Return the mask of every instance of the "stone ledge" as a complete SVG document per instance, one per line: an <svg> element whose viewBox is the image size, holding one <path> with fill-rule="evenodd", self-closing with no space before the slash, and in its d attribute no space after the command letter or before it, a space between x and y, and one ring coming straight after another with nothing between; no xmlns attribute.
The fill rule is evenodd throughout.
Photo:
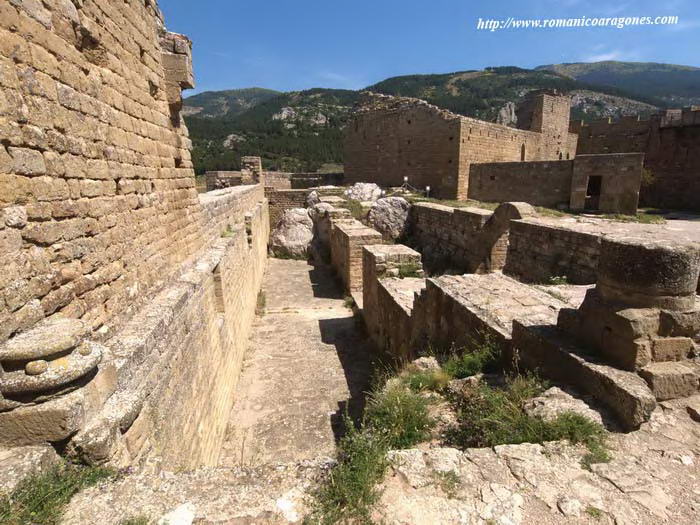
<svg viewBox="0 0 700 525"><path fill-rule="evenodd" d="M546 378L572 385L580 391L590 394L613 411L626 429L635 429L648 420L656 405L655 397L643 379L633 372L624 371L598 363L594 357L586 353L554 326L538 325L531 325L515 320L513 324L513 342L521 366L530 370L538 371Z"/></svg>

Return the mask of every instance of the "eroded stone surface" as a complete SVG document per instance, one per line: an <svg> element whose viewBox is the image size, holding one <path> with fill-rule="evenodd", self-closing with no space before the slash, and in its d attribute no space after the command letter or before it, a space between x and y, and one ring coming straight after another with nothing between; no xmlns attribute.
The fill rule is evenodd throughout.
<svg viewBox="0 0 700 525"><path fill-rule="evenodd" d="M308 249L313 237L313 222L309 214L308 210L301 208L293 208L285 211L271 234L270 241L271 250L275 255L283 257L294 257L299 258L306 257Z"/></svg>
<svg viewBox="0 0 700 525"><path fill-rule="evenodd" d="M43 321L30 330L16 336L0 345L0 360L10 360L14 361L39 359L57 354L73 348L79 344L83 337L90 332L90 325L82 320L60 317L54 317Z"/></svg>
<svg viewBox="0 0 700 525"><path fill-rule="evenodd" d="M544 392L539 396L527 401L524 407L525 411L530 415L549 421L553 420L563 413L572 412L587 418L597 423L602 424L603 420L599 412L590 408L588 404L582 400L575 397L557 387L552 387Z"/></svg>

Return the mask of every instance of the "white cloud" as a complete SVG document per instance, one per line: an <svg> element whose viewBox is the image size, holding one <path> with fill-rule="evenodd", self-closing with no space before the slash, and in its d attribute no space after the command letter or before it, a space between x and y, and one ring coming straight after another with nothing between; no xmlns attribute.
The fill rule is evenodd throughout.
<svg viewBox="0 0 700 525"><path fill-rule="evenodd" d="M584 62L591 62L606 61L619 60L622 55L619 51L612 51L612 52L590 55L583 58Z"/></svg>

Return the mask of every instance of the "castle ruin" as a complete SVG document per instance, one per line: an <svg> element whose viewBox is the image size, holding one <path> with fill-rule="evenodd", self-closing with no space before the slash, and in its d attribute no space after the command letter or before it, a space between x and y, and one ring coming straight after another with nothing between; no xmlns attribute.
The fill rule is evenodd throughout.
<svg viewBox="0 0 700 525"><path fill-rule="evenodd" d="M24 477L64 458L84 464L128 467L119 478L75 495L65 510L64 523L126 523L143 511L167 524L186 515L190 521L300 523L309 497L332 466L346 416L361 420L375 360L381 355L405 362L429 347L463 347L474 340L492 342L503 371L535 370L608 425L615 452L611 461L581 466L581 443L517 443L457 450L435 440L429 446L391 451L378 506L395 523L455 523L466 516L478 522L524 523L579 518L588 506L622 523L682 522L698 510L686 489L697 482L700 369L700 231L692 217L658 225L539 214L534 205L635 213L644 162L660 163L646 135L634 151L601 151L590 133L583 151L570 129L568 97L549 93L534 93L520 108L521 130L461 117L412 99L376 98L374 109L360 111L348 130L346 175L350 181L379 181L386 189L404 183L431 187L433 196L462 199L475 195L499 203L490 210L397 199L405 214L388 214L402 235L388 236L364 212L379 205L350 199L345 188L318 187L336 176L267 174L259 157L245 157L240 174L211 174L212 191L197 194L187 129L181 115L182 89L194 86L190 39L167 31L154 0L13 0L0 4L0 464L3 491L10 493ZM313 262L267 257L271 226L283 224L291 209L305 220ZM693 137L695 113L682 112L652 133ZM441 475L457 480L454 494L437 481ZM691 167L696 151L690 142L684 161ZM601 180L599 194L588 191L594 178ZM459 388L483 378L460 378Z"/></svg>

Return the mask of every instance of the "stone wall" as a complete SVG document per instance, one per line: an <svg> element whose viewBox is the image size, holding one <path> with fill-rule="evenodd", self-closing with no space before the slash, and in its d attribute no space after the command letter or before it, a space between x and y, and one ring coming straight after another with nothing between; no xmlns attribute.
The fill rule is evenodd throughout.
<svg viewBox="0 0 700 525"><path fill-rule="evenodd" d="M264 186L267 188L272 188L278 190L292 189L291 174L282 172L264 172Z"/></svg>
<svg viewBox="0 0 700 525"><path fill-rule="evenodd" d="M361 292L363 284L363 245L382 244L382 238L380 233L368 227L354 219L342 219L332 222L330 232L330 246L331 262L347 293Z"/></svg>
<svg viewBox="0 0 700 525"><path fill-rule="evenodd" d="M569 117L561 112L561 106L570 104L567 97L551 97L556 102L539 101L538 106L543 115L537 118L537 131L517 129L461 116L438 108L418 99L388 97L375 95L366 106L361 107L354 115L346 130L345 145L345 171L347 183L374 182L383 186L400 186L407 176L409 184L422 190L427 186L431 186L431 195L443 199L467 199L470 167L474 163L499 162L513 162L527 160L558 160L572 158L576 152L576 136L568 133Z"/></svg>
<svg viewBox="0 0 700 525"><path fill-rule="evenodd" d="M668 110L647 120L641 120L637 118L624 118L614 122L609 120L595 121L590 123L572 122L571 131L579 134L579 153L587 154L636 152L645 154L645 167L648 171L641 189L640 201L643 206L695 210L700 210L700 149L700 111L692 109Z"/></svg>
<svg viewBox="0 0 700 525"><path fill-rule="evenodd" d="M470 198L490 202L519 201L535 205L549 207L567 206L574 210L593 209L609 213L636 214L642 177L644 155L636 152L626 154L579 155L572 161L520 162L474 164L470 171ZM594 199L587 199L588 182L591 176L601 177L600 195Z"/></svg>
<svg viewBox="0 0 700 525"><path fill-rule="evenodd" d="M205 173L206 190L207 192L232 187L239 186L245 184L252 184L250 180L244 182L244 177L241 171L210 171Z"/></svg>
<svg viewBox="0 0 700 525"><path fill-rule="evenodd" d="M639 201L644 155L639 153L628 153L626 154L591 155L580 155L576 157L573 167L570 208L576 210L593 209L608 213L618 213L632 215L636 214ZM590 178L595 176L601 179L600 195L588 206L587 190Z"/></svg>
<svg viewBox="0 0 700 525"><path fill-rule="evenodd" d="M295 173L291 174L291 187L295 189L313 188L314 187L331 185L334 186L339 186L344 184L344 172L339 172L337 173Z"/></svg>
<svg viewBox="0 0 700 525"><path fill-rule="evenodd" d="M69 1L51 2L46 9L41 2L1 2L0 7L0 131L0 202L5 218L0 228L2 278L0 284L0 342L25 330L43 318L56 314L88 320L93 329L111 325L149 292L163 285L181 263L203 246L200 235L201 215L189 151L190 141L179 113L181 87L191 87L190 44L186 37L164 33L162 17L154 2L112 2L85 0L78 9Z"/></svg>
<svg viewBox="0 0 700 525"><path fill-rule="evenodd" d="M366 312L365 323L368 334L380 351L387 351L397 358L407 360L415 356L416 350L413 346L412 335L413 328L412 315L414 296L424 288L426 282L422 277L421 255L407 246L374 244L363 247L363 311ZM410 277L400 278L402 269L412 269Z"/></svg>
<svg viewBox="0 0 700 525"><path fill-rule="evenodd" d="M193 86L189 39L165 31L156 2L88 0L74 2L59 0L55 2L0 2L0 264L4 272L0 283L0 441L6 444L60 442L67 452L92 463L113 459L121 465L156 457L173 468L216 464L264 269L269 231L268 208L261 185L243 186L197 196L189 150L191 145L181 116L182 88ZM260 159L243 159L243 169L260 177Z"/></svg>
<svg viewBox="0 0 700 525"><path fill-rule="evenodd" d="M425 266L431 272L453 271L461 273L468 272L488 272L502 269L505 264L508 247L508 232L511 220L534 214L534 210L526 203L504 203L493 212L479 208L454 208L431 203L416 203L411 208L409 215L410 224L409 229L410 243L422 253Z"/></svg>
<svg viewBox="0 0 700 525"><path fill-rule="evenodd" d="M292 190L290 189L282 190L266 187L265 194L269 202L270 210L270 225L274 228L286 209L306 208L306 200L310 190Z"/></svg>
<svg viewBox="0 0 700 525"><path fill-rule="evenodd" d="M555 208L559 205L569 206L574 161L568 161L552 161L489 163L472 165L470 170L469 197L476 200L488 202L521 201L534 205Z"/></svg>
<svg viewBox="0 0 700 525"><path fill-rule="evenodd" d="M514 220L510 225L509 246L504 271L522 281L536 283L547 283L551 277L565 276L570 284L592 284L596 282L597 268L602 236L527 220Z"/></svg>

